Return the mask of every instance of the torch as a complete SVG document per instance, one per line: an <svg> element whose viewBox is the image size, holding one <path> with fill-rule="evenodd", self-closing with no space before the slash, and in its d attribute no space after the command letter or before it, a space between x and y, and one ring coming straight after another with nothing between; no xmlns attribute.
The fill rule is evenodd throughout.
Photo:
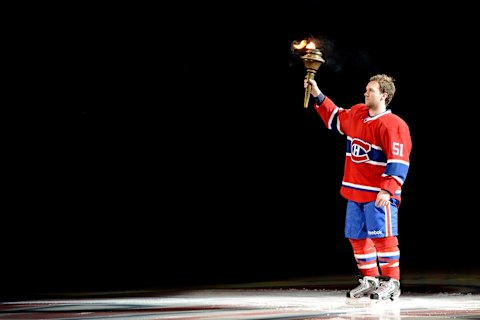
<svg viewBox="0 0 480 320"><path fill-rule="evenodd" d="M316 73L319 68L325 61L322 57L321 51L317 49L309 49L306 54L301 57L303 60L304 65L307 71L307 75L306 77L308 81L315 78L314 77ZM311 93L311 85L309 82L305 89L304 102L304 108L308 107L309 100Z"/></svg>

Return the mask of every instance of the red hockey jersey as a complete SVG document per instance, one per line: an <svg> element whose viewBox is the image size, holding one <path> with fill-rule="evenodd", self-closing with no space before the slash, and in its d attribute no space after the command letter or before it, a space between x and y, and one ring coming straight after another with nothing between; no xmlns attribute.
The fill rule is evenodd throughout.
<svg viewBox="0 0 480 320"><path fill-rule="evenodd" d="M346 136L347 140L344 174L340 192L344 198L358 202L369 202L375 200L378 192L383 189L389 192L393 198L401 202L401 191L408 172L410 163L409 159L412 145L409 127L403 120L388 109L384 112L373 117L368 115L368 107L364 104L357 104L348 109L339 108L326 96L324 100L320 105L315 104L315 109L322 119L328 129Z"/></svg>

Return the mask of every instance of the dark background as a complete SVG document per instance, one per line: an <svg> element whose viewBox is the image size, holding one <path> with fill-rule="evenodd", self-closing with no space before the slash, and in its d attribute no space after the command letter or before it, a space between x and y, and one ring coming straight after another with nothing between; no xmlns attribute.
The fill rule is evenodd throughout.
<svg viewBox="0 0 480 320"><path fill-rule="evenodd" d="M343 236L345 202L338 194L343 171L345 141L327 130L311 106L303 108L305 68L290 50L292 41L312 37L322 40L325 62L315 76L323 92L344 108L361 101L369 76L384 72L396 78L397 92L390 107L410 125L413 143L410 172L405 184L399 221L402 270L445 270L456 274L478 268L475 183L478 178L475 155L476 139L477 60L474 43L472 10L464 6L427 8L386 6L385 2L351 5L318 1L297 1L288 5L236 2L220 5L200 3L151 7L103 7L23 8L15 11L11 30L13 75L8 86L13 98L3 112L5 154L7 158L2 229L2 292L7 295L62 290L120 289L263 280L356 272L349 243Z"/></svg>

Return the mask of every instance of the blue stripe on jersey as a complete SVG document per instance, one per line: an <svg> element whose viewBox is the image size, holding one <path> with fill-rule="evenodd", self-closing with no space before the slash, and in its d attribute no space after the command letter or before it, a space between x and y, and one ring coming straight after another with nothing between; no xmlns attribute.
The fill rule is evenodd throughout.
<svg viewBox="0 0 480 320"><path fill-rule="evenodd" d="M372 148L370 152L368 154L369 159L376 162L386 163L387 159L385 154L383 151L376 149Z"/></svg>
<svg viewBox="0 0 480 320"><path fill-rule="evenodd" d="M379 163L386 163L387 161L387 159L385 153L381 150L373 148L372 147L368 153L368 159ZM351 146L352 144L350 139L347 139L347 145L346 150L347 148L347 153L351 153Z"/></svg>
<svg viewBox="0 0 480 320"><path fill-rule="evenodd" d="M409 168L409 166L403 163L395 162L389 162L386 167L385 174L391 176L396 176L405 181Z"/></svg>
<svg viewBox="0 0 480 320"><path fill-rule="evenodd" d="M352 189L359 190L367 192L378 193L380 190L380 188L375 188L375 190L361 187L362 186L355 186L348 184L342 183L342 185L343 187Z"/></svg>
<svg viewBox="0 0 480 320"><path fill-rule="evenodd" d="M333 116L332 118L331 125L331 131L336 132L334 133L342 134L338 129L337 124L338 126L338 109Z"/></svg>

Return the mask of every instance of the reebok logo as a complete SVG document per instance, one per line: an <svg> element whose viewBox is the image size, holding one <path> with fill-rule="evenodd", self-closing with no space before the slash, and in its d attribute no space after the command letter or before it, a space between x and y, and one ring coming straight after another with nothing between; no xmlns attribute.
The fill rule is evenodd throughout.
<svg viewBox="0 0 480 320"><path fill-rule="evenodd" d="M368 234L371 235L383 235L383 232L380 230L374 230L372 231L368 231Z"/></svg>

